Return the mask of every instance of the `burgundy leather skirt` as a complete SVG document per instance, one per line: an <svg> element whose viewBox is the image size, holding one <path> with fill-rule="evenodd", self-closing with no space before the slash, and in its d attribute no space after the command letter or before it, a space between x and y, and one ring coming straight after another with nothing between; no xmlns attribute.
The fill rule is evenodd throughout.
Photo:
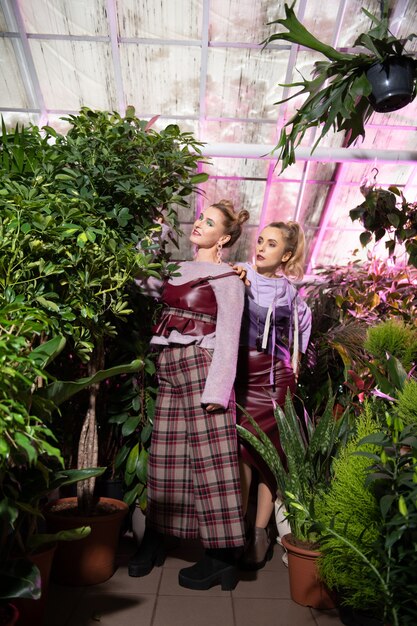
<svg viewBox="0 0 417 626"><path fill-rule="evenodd" d="M285 463L285 458L280 445L279 434L273 410L273 400L280 406L284 405L288 388L293 395L295 388L295 377L290 363L279 360L274 362L274 385L271 385L270 376L272 359L271 355L245 348L240 348L237 369L237 375L235 387L236 397L236 402L246 410L273 442L281 457ZM261 480L265 482L275 495L277 486L272 473L265 463L251 446L241 439L240 453L244 462L258 470ZM252 426L245 415L237 409L237 422L256 435Z"/></svg>

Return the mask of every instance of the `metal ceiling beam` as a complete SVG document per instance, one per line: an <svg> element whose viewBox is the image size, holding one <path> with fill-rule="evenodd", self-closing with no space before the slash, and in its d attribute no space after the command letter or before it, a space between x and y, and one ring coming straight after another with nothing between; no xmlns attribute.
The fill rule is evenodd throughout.
<svg viewBox="0 0 417 626"><path fill-rule="evenodd" d="M208 55L209 41L210 19L210 0L203 0L202 14L201 47L200 77L199 90L199 139L203 141L206 134L206 114L207 110L206 103L207 78L208 70ZM195 211L196 218L203 210L203 194L197 194L196 200ZM203 165L200 160L198 163L198 172L203 172Z"/></svg>
<svg viewBox="0 0 417 626"><path fill-rule="evenodd" d="M261 231L265 224L266 215L269 201L269 197L275 168L275 165L271 162L269 165L268 170L266 186L261 210L259 220L258 232ZM292 43L290 50L288 62L284 84L288 84L291 82L297 54L297 46ZM279 111L276 128L276 139L277 143L282 127L284 126L288 102L284 102L279 109ZM301 21L304 15L307 0L301 0L298 10L298 19ZM289 91L289 87L284 87L282 98L285 101L288 97Z"/></svg>
<svg viewBox="0 0 417 626"><path fill-rule="evenodd" d="M39 113L40 117L38 124L41 126L47 123L47 117L46 108L43 96L28 40L28 36L25 27L18 0L0 0L0 4L8 26L12 31L16 30L19 38L12 38L12 43L20 71L22 81L30 104L30 108L34 108Z"/></svg>
<svg viewBox="0 0 417 626"><path fill-rule="evenodd" d="M126 107L125 92L123 83L118 36L117 17L117 10L115 0L107 0L107 15L109 27L112 56L114 74L119 114L125 115Z"/></svg>
<svg viewBox="0 0 417 626"><path fill-rule="evenodd" d="M145 45L162 45L184 47L201 47L201 40L190 40L184 39L180 40L161 38L127 37L118 37L119 42L124 44ZM27 33L27 39L57 41L74 41L97 42L108 42L110 38L105 35L87 35L36 33ZM212 48L262 49L263 45L255 43L245 42L229 42L211 41L207 45ZM268 49L283 51L291 49L289 44L269 44ZM6 38L17 38L16 33L10 31L0 32L0 37Z"/></svg>
<svg viewBox="0 0 417 626"><path fill-rule="evenodd" d="M304 164L302 177L300 183L293 215L293 221L299 221L303 204L310 165L311 161L306 161ZM332 47L337 48L337 44L338 44L344 16L346 12L347 4L347 0L342 0L340 1L331 43ZM317 127L314 127L309 137L309 146L313 145L317 132Z"/></svg>
<svg viewBox="0 0 417 626"><path fill-rule="evenodd" d="M107 42L110 40L109 36L78 35L58 34L52 34L26 33L28 40L35 40L58 41L71 41L94 42ZM0 37L2 37L6 39L11 38L15 38L19 36L15 33L7 31L0 33Z"/></svg>
<svg viewBox="0 0 417 626"><path fill-rule="evenodd" d="M375 159L389 163L417 165L417 150L390 150L374 149L327 147L322 147L318 146L312 154L310 147L298 147L295 151L296 161L341 162L360 162L371 161ZM260 144L206 143L201 149L203 156L212 157L239 158L265 159L273 161L277 161L277 153L273 153L275 146L268 144Z"/></svg>

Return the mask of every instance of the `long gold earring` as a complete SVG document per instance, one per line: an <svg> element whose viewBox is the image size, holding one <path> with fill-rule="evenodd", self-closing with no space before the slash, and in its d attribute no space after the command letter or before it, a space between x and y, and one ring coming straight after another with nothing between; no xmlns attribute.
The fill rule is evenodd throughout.
<svg viewBox="0 0 417 626"><path fill-rule="evenodd" d="M218 264L221 264L222 262L222 250L223 246L221 242L218 242L216 245L216 260Z"/></svg>

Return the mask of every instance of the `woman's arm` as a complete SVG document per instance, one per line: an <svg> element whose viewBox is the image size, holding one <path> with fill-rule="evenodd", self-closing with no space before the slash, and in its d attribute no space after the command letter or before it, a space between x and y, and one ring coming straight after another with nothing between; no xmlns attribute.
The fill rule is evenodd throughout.
<svg viewBox="0 0 417 626"><path fill-rule="evenodd" d="M243 311L244 297L244 283L236 277L232 276L212 281L211 285L215 294L218 309L217 316L215 344L213 356L201 401L205 405L218 405L223 408L227 408L231 395L236 372L237 357L238 353L241 319Z"/></svg>
<svg viewBox="0 0 417 626"><path fill-rule="evenodd" d="M163 285L163 280L152 276L145 278L136 277L134 281L135 283L140 289L143 294L154 298L159 299L161 296Z"/></svg>
<svg viewBox="0 0 417 626"><path fill-rule="evenodd" d="M299 350L302 354L306 352L310 337L311 331L312 316L310 308L301 297L297 295L297 304L299 324Z"/></svg>

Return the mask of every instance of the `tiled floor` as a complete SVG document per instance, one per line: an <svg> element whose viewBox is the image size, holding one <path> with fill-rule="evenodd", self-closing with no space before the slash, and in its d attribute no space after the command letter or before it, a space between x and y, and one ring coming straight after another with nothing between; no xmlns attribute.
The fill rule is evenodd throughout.
<svg viewBox="0 0 417 626"><path fill-rule="evenodd" d="M239 583L233 592L225 592L218 586L206 591L193 591L178 586L178 570L191 564L201 556L202 552L198 545L187 543L182 544L169 554L163 567L155 568L148 576L141 578L130 578L127 572L128 556L136 549L133 537L125 536L121 542L117 570L111 579L102 584L90 587L67 587L51 584L45 626L341 626L337 611L318 611L303 607L293 602L290 598L287 569L282 562L282 549L277 544L272 560L259 572L242 572Z"/></svg>

